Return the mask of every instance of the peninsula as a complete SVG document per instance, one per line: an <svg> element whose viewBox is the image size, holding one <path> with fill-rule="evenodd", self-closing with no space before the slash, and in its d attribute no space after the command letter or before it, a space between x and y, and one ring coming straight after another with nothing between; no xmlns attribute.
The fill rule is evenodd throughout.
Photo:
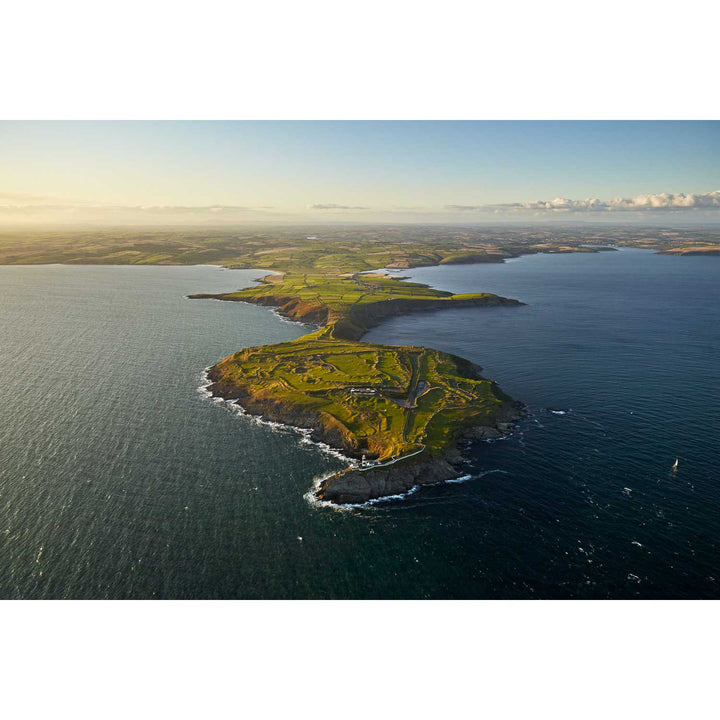
<svg viewBox="0 0 720 720"><path fill-rule="evenodd" d="M522 405L503 393L497 385L479 375L480 368L461 358L425 347L380 345L359 342L367 330L389 316L459 307L521 306L520 302L487 293L454 295L382 273L291 273L262 277L260 285L232 293L194 295L190 297L247 302L271 306L290 319L322 327L292 342L243 349L208 370L211 394L238 402L246 411L276 422L309 429L312 438L340 449L356 462L348 469L323 480L316 492L318 498L341 504L356 503L406 492L416 485L431 484L460 476L455 441L462 433L488 439L501 436L523 415Z"/></svg>
<svg viewBox="0 0 720 720"><path fill-rule="evenodd" d="M403 492L418 484L436 482L458 476L454 439L467 432L486 439L507 432L523 409L466 360L428 348L361 343L365 331L390 316L455 307L486 307L521 304L492 294L458 295L403 281L396 273L411 267L452 264L495 263L535 253L596 253L629 246L674 255L718 255L720 234L716 227L674 228L574 224L539 225L320 225L309 226L101 228L19 228L0 231L0 264L42 264L183 265L210 264L233 268L262 268L266 274L260 285L233 293L195 296L268 305L289 319L319 327L293 343L244 349L215 365L209 372L213 394L237 401L249 412L311 430L313 438L343 450L356 466L322 482L317 496L337 503L351 503ZM384 267L392 274L373 272Z"/></svg>

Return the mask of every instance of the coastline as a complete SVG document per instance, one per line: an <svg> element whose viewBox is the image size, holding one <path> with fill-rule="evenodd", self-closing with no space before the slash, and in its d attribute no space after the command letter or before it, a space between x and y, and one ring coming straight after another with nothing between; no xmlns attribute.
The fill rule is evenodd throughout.
<svg viewBox="0 0 720 720"><path fill-rule="evenodd" d="M300 443L313 445L326 454L347 463L347 468L314 478L311 488L303 496L312 505L337 509L348 509L368 507L384 501L406 498L425 486L464 482L472 477L461 469L465 459L454 444L439 458L423 458L424 452L413 462L396 461L401 467L390 471L381 468L360 470L356 459L345 453L344 449L328 443L314 435L317 429L292 424L279 418L250 412L236 398L224 396L212 386L216 385L209 375L213 366L207 366L201 376L202 383L196 390L207 399L225 404L240 415L258 424L282 433L288 431L300 436ZM469 428L458 434L457 439L491 442L507 438L515 431L518 421L528 415L525 406L517 402L517 415L496 428L481 426Z"/></svg>
<svg viewBox="0 0 720 720"><path fill-rule="evenodd" d="M526 304L518 300L488 293L473 295L456 295L443 291L435 291L439 297L423 298L392 297L386 300L365 305L352 305L344 312L339 312L317 301L308 302L290 294L271 293L254 295L249 292L264 287L269 288L277 282L267 280L267 276L256 280L260 285L232 293L199 293L188 295L188 299L216 300L254 304L270 308L275 314L286 320L317 329L332 327L332 336L344 340L359 342L368 331L389 318L420 312L428 312L450 308L473 307L521 306ZM415 282L415 286L428 287ZM396 282L402 279L388 278Z"/></svg>
<svg viewBox="0 0 720 720"><path fill-rule="evenodd" d="M446 380L420 381L422 395L435 387L460 394L463 400L454 399L436 409L439 424L433 443L427 445L427 425L416 439L405 438L412 416L417 413L419 371L417 355L410 363L413 367L405 406L405 429L387 440L391 444L368 446L367 441L333 417L302 400L287 396L288 384L282 379L279 393L259 378L271 377L276 358L271 345L239 351L205 370L204 393L234 404L241 412L268 426L296 431L307 441L345 461L348 467L314 482L312 494L317 502L349 507L393 497L403 497L423 486L464 478L462 455L458 452L457 442L461 437L488 440L507 436L526 412L523 404L505 395L495 383L480 376L481 368L461 357L444 354L452 369ZM260 285L233 293L190 295L190 299L210 299L257 304L267 307L282 320L318 328L305 338L314 339L310 357L293 349L289 355L300 368L318 362L322 342L345 343L352 355L374 347L384 352L403 352L403 346L373 346L359 342L369 329L394 316L458 307L522 306L520 301L488 293L457 295L387 275L383 270L372 273L322 276L288 280L288 274L272 272L256 279ZM336 307L324 300L322 281L331 283L334 292L341 281L345 292L356 292L361 287L360 300L380 290L382 296L366 304L358 301ZM457 382L484 384L492 400L490 408L477 396L458 389ZM254 354L268 352L267 359L248 367L247 353ZM468 415L455 416L468 401L478 403ZM355 385L364 382L351 375L343 382ZM413 352L438 352L425 348L404 348ZM375 422L387 423L382 412ZM306 292L309 282L313 293Z"/></svg>
<svg viewBox="0 0 720 720"><path fill-rule="evenodd" d="M323 452L351 465L355 461L350 457L344 454L340 449L322 441L313 439L311 429L268 418L260 414L251 413L235 399L229 399L209 389L214 384L207 374L213 366L208 366L201 374L202 383L197 388L198 393L209 400L225 404L239 415L250 419L258 425L265 426L280 432L289 431L300 436L300 443L313 445Z"/></svg>
<svg viewBox="0 0 720 720"><path fill-rule="evenodd" d="M463 439L489 441L506 438L514 431L518 421L527 415L526 407L516 399L509 401L498 418L492 424L474 425L460 428L447 442L441 453L433 455L424 449L409 455L406 461L402 456L385 467L369 465L361 469L359 463L363 454L345 444L343 436L325 425L313 414L300 412L282 402L256 398L235 386L224 384L218 366L214 365L205 369L203 376L202 394L232 405L239 413L252 418L258 423L279 430L290 430L302 436L301 442L313 444L323 451L347 463L347 468L330 474L314 484L312 494L318 502L347 507L393 498L404 497L423 486L457 481L466 475L462 467L464 458L457 448L457 441ZM481 368L475 367L479 375Z"/></svg>

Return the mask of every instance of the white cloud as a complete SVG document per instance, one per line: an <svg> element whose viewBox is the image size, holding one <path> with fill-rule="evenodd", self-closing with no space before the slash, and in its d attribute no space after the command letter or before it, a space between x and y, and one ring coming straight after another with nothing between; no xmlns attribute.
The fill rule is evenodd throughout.
<svg viewBox="0 0 720 720"><path fill-rule="evenodd" d="M369 207L361 206L349 206L331 203L327 204L321 204L314 204L310 206L310 209L315 210L369 210Z"/></svg>
<svg viewBox="0 0 720 720"><path fill-rule="evenodd" d="M450 210L493 210L497 212L522 212L527 211L552 213L557 212L617 212L634 211L638 212L657 211L716 210L720 210L720 190L710 192L697 194L689 193L667 193L638 195L630 198L617 198L610 200L602 200L595 198L577 200L558 198L548 201L544 200L481 206L447 206Z"/></svg>
<svg viewBox="0 0 720 720"><path fill-rule="evenodd" d="M157 214L202 214L206 213L217 214L222 214L251 211L252 208L240 206L210 205L212 206L156 206L120 207L115 209L126 210L136 210L144 213Z"/></svg>
<svg viewBox="0 0 720 720"><path fill-rule="evenodd" d="M4 192L0 191L0 203L7 203L14 204L18 203L35 205L33 204L46 204L49 202L57 203L58 202L64 202L58 197L42 195L37 195L26 193L22 193Z"/></svg>
<svg viewBox="0 0 720 720"><path fill-rule="evenodd" d="M0 221L11 223L42 222L46 223L61 222L128 224L157 224L198 223L202 224L272 220L283 216L266 208L224 205L193 206L177 205L112 205L87 203L75 204L33 204L26 202L6 202L7 195L0 195Z"/></svg>
<svg viewBox="0 0 720 720"><path fill-rule="evenodd" d="M110 214L137 213L153 215L178 214L201 215L210 214L215 215L254 212L254 208L243 206L228 206L222 205L200 206L134 206L90 204L75 205L55 204L3 204L2 200L7 196L0 195L0 212L9 213L35 213L60 211L65 212L85 212L89 213L102 212Z"/></svg>

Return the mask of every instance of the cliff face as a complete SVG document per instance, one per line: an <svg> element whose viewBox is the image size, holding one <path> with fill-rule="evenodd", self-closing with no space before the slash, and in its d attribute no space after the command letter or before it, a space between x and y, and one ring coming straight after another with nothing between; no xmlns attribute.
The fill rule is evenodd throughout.
<svg viewBox="0 0 720 720"><path fill-rule="evenodd" d="M526 414L523 405L502 394L498 389L499 395L505 400L487 424L459 427L446 444L442 456L434 457L426 450L406 460L364 470L351 468L333 475L323 480L316 494L319 499L339 504L357 504L391 495L404 494L416 486L431 485L460 477L463 473L460 469L461 457L454 448L457 437L485 440L497 439L511 433L516 422ZM214 382L209 389L213 396L236 401L250 414L260 416L267 420L310 430L311 439L342 450L344 454L357 460L367 453L372 456L372 448L358 442L358 438L333 416L322 412L315 412L279 398L256 392L225 381L220 363L208 371L208 378ZM457 358L459 371L475 376L479 367L461 358Z"/></svg>
<svg viewBox="0 0 720 720"><path fill-rule="evenodd" d="M305 301L290 297L266 296L251 301L263 305L277 308L279 313L288 319L306 324L325 325L330 319L330 309L318 302Z"/></svg>
<svg viewBox="0 0 720 720"><path fill-rule="evenodd" d="M253 392L224 381L220 365L216 365L207 372L208 378L214 382L208 389L213 396L236 402L249 414L259 416L266 420L305 429L311 431L311 439L316 442L323 442L332 447L339 449L348 456L358 459L369 449L360 446L351 433L331 416L325 413L317 413L294 404L282 399Z"/></svg>
<svg viewBox="0 0 720 720"><path fill-rule="evenodd" d="M427 299L418 300L404 299L398 299L358 306L350 311L347 317L337 321L335 325L335 336L350 340L359 340L369 329L378 325L388 318L419 312L466 307L492 307L504 305L511 306L523 305L519 301L494 295L490 295L482 298L452 298L431 300Z"/></svg>
<svg viewBox="0 0 720 720"><path fill-rule="evenodd" d="M370 500L395 495L405 494L414 487L435 484L460 477L462 473L446 459L416 460L412 459L386 469L369 469L364 471L352 469L337 474L323 481L316 493L318 499L339 504L361 504Z"/></svg>
<svg viewBox="0 0 720 720"><path fill-rule="evenodd" d="M413 488L437 484L462 477L464 473L461 468L462 458L456 450L453 442L446 450L442 457L432 458L426 453L384 468L371 468L364 470L352 468L333 475L323 480L316 492L318 499L339 504L358 504L388 496L405 494ZM513 431L516 422L527 414L520 403L514 403L507 407L503 421L490 426L467 428L458 435L462 437L479 440L499 439Z"/></svg>

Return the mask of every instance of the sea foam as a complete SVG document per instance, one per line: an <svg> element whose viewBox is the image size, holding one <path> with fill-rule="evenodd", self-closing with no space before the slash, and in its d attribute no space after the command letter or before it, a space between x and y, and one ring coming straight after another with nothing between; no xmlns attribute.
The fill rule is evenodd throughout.
<svg viewBox="0 0 720 720"><path fill-rule="evenodd" d="M230 410L260 426L264 426L283 433L290 432L300 436L300 443L314 446L321 450L324 454L329 455L347 463L349 467L356 467L356 461L345 455L339 450L321 441L316 441L311 438L312 430L265 419L261 416L249 413L236 400L228 400L213 395L209 388L214 382L208 378L209 366L202 373L202 381L197 390L203 397L226 407Z"/></svg>

